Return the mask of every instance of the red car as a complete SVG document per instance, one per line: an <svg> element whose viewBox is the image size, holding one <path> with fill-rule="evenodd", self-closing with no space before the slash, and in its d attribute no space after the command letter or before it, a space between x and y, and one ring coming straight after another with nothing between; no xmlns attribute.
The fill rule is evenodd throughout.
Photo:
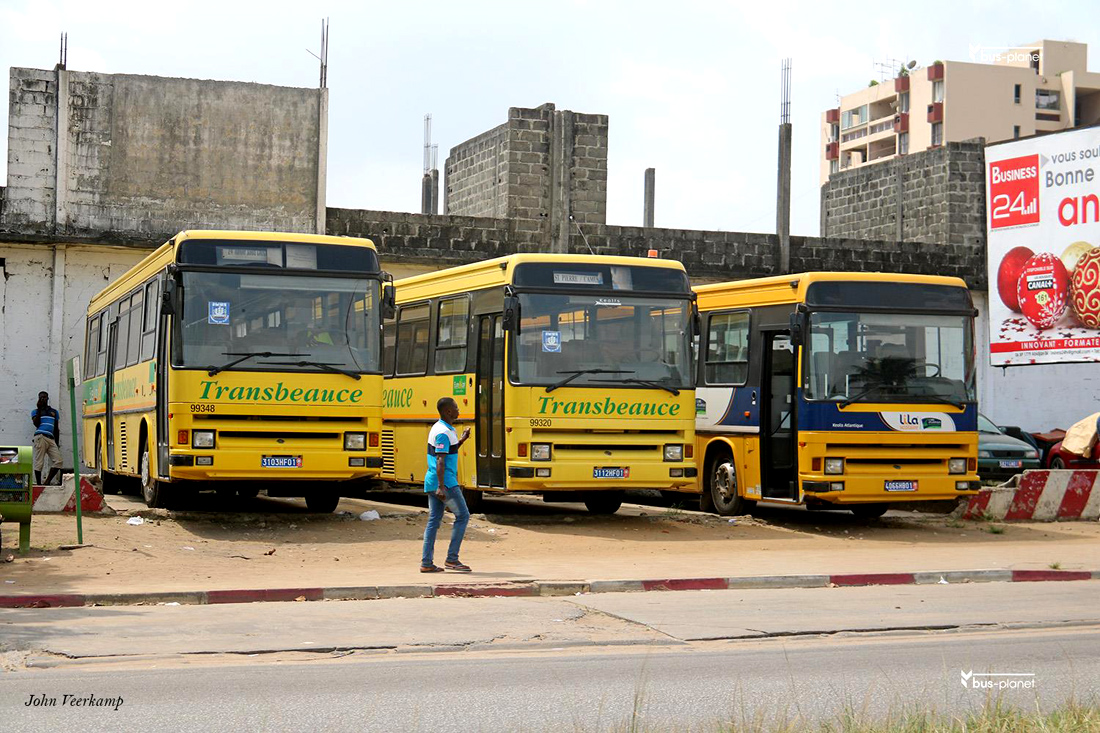
<svg viewBox="0 0 1100 733"><path fill-rule="evenodd" d="M1062 449L1062 444L1060 440L1048 450L1046 457L1046 467L1050 469L1071 469L1100 470L1100 442L1094 447L1090 456L1081 456Z"/></svg>

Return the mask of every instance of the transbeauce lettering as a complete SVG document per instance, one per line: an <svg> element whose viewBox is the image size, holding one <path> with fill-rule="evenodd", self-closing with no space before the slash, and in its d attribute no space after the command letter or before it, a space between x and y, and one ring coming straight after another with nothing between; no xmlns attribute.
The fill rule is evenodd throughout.
<svg viewBox="0 0 1100 733"><path fill-rule="evenodd" d="M263 402L297 402L314 404L323 403L358 403L362 398L364 392L360 389L351 390L345 389L338 390L313 388L309 389L297 388L289 389L280 382L273 387L244 386L240 385L232 387L220 385L217 380L201 380L200 384L202 388L200 400L225 399L232 401ZM403 397L406 405L411 404L412 390L400 390L409 393ZM386 391L386 398L388 403L390 391Z"/></svg>
<svg viewBox="0 0 1100 733"><path fill-rule="evenodd" d="M549 395L538 397L538 414L565 415L579 415L670 416L679 415L681 405L677 403L629 402L617 402L608 397L601 401L574 400L560 401ZM397 394L398 390L389 390L385 397L385 405L389 407L406 406L401 400L402 396ZM409 397L411 401L411 389Z"/></svg>

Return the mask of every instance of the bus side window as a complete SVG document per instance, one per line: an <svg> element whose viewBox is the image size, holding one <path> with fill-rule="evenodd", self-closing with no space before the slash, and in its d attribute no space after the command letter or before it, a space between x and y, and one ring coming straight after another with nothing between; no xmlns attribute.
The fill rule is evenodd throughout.
<svg viewBox="0 0 1100 733"><path fill-rule="evenodd" d="M101 314L88 319L84 359L84 378L87 379L94 377L96 372L96 363L98 352L100 324L102 320Z"/></svg>
<svg viewBox="0 0 1100 733"><path fill-rule="evenodd" d="M142 326L144 294L144 289L140 288L132 294L131 307L129 314L129 332L126 347L127 354L126 365L129 366L137 363L139 359Z"/></svg>
<svg viewBox="0 0 1100 733"><path fill-rule="evenodd" d="M429 305L425 304L402 308L398 316L397 341L396 375L422 375L426 373L428 357Z"/></svg>
<svg viewBox="0 0 1100 733"><path fill-rule="evenodd" d="M118 314L118 323L116 331L117 336L116 341L116 350L113 368L118 369L124 368L126 364L128 336L130 323L129 314L129 308L131 301L130 296L128 295L120 300L117 305L112 308L112 311Z"/></svg>
<svg viewBox="0 0 1100 733"><path fill-rule="evenodd" d="M386 321L383 326L383 363L382 368L384 376L392 376L394 372L396 353L396 325L395 321L391 319Z"/></svg>
<svg viewBox="0 0 1100 733"><path fill-rule="evenodd" d="M99 315L100 324L95 362L95 371L93 376L103 376L106 372L107 348L109 323L111 322L112 309L109 307Z"/></svg>
<svg viewBox="0 0 1100 733"><path fill-rule="evenodd" d="M708 324L705 369L706 383L716 385L738 385L746 383L748 374L749 312L742 312L711 314Z"/></svg>
<svg viewBox="0 0 1100 733"><path fill-rule="evenodd" d="M437 333L434 366L435 373L452 373L464 371L467 359L467 344L469 300L465 295L455 298L440 300L437 322Z"/></svg>
<svg viewBox="0 0 1100 733"><path fill-rule="evenodd" d="M156 333L159 311L158 307L159 301L159 280L155 279L146 285L145 290L144 315L141 341L140 360L145 361L152 359L155 351Z"/></svg>

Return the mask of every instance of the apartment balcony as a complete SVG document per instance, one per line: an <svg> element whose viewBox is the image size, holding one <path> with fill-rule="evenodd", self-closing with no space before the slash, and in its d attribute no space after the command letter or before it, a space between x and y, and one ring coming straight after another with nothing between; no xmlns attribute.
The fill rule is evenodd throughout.
<svg viewBox="0 0 1100 733"><path fill-rule="evenodd" d="M834 160L839 158L839 142L831 142L825 145L825 156L826 160Z"/></svg>
<svg viewBox="0 0 1100 733"><path fill-rule="evenodd" d="M826 110L826 124L835 124L839 123L840 119L840 110L841 109L837 108Z"/></svg>
<svg viewBox="0 0 1100 733"><path fill-rule="evenodd" d="M942 63L937 63L927 67L927 79L930 81L940 81L944 79L944 64Z"/></svg>
<svg viewBox="0 0 1100 733"><path fill-rule="evenodd" d="M927 106L927 122L932 123L939 123L943 121L943 102L935 102Z"/></svg>
<svg viewBox="0 0 1100 733"><path fill-rule="evenodd" d="M908 75L896 77L894 80L894 89L895 93L899 93L908 92L910 89L910 79Z"/></svg>
<svg viewBox="0 0 1100 733"><path fill-rule="evenodd" d="M908 132L909 130L909 113L905 112L901 112L896 114L893 119L893 131L898 134Z"/></svg>

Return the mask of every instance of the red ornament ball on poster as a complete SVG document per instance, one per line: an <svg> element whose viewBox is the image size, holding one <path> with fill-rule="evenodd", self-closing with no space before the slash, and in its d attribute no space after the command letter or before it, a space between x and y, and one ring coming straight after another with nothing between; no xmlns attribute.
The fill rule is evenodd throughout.
<svg viewBox="0 0 1100 733"><path fill-rule="evenodd" d="M1002 259L998 269L997 278L998 293L1003 303L1013 312L1021 312L1017 294L1017 285L1020 273L1025 263L1034 256L1033 251L1026 247L1021 246L1011 249Z"/></svg>
<svg viewBox="0 0 1100 733"><path fill-rule="evenodd" d="M1063 315L1068 305L1070 283L1068 274L1061 260L1050 253L1041 253L1028 259L1021 270L1017 285L1017 295L1020 309L1026 319L1037 328L1044 329L1052 327Z"/></svg>
<svg viewBox="0 0 1100 733"><path fill-rule="evenodd" d="M1072 302L1073 310L1078 319L1086 326L1092 328L1100 328L1100 247L1094 247L1078 259L1072 275Z"/></svg>

